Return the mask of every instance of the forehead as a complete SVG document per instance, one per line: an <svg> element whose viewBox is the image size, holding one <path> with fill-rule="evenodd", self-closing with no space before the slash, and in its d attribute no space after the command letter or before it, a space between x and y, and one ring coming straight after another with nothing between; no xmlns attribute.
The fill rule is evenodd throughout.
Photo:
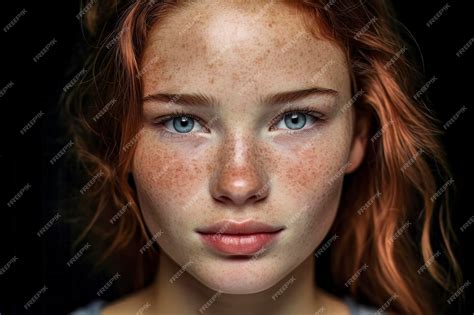
<svg viewBox="0 0 474 315"><path fill-rule="evenodd" d="M300 16L295 9L281 3L256 1L251 4L247 2L199 1L189 6L178 10L153 26L148 36L142 61L141 68L145 95L159 91L188 93L201 92L214 94L223 99L255 94L262 94L316 86L335 89L343 92L348 89L349 79L344 53L333 43L326 40L315 38L304 25Z"/></svg>

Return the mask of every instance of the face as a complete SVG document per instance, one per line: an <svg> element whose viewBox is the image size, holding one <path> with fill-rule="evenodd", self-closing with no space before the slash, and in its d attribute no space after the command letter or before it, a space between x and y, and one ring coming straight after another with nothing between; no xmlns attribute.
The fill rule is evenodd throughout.
<svg viewBox="0 0 474 315"><path fill-rule="evenodd" d="M142 61L141 74L145 99L143 103L144 121L138 140L132 169L145 222L152 234L162 232L157 241L162 251L180 266L189 265L188 272L207 287L227 293L239 294L260 292L276 284L310 256L328 233L337 212L344 174L353 171L362 159L362 142L353 131L355 116L352 108L341 110L351 97L349 72L343 52L331 42L314 38L290 8L280 4L263 5L251 4L232 6L222 1L200 1L174 13L153 27L147 41ZM227 238L225 224L217 234L217 243L231 243L230 252L208 245L200 231L222 219L237 223L253 220L278 228L264 245L250 249L240 243L253 242L257 238ZM190 98L189 94L206 95L206 99ZM285 93L310 89L304 94ZM292 100L272 96L294 96Z"/></svg>

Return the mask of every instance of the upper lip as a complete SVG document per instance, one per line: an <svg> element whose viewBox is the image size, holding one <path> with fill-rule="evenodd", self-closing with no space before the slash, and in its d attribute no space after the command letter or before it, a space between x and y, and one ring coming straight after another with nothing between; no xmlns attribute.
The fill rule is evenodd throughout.
<svg viewBox="0 0 474 315"><path fill-rule="evenodd" d="M197 232L207 234L215 233L218 234L247 234L266 233L270 233L279 231L284 229L284 226L275 226L271 225L258 221L250 220L239 222L231 220L223 220L215 223L206 227L196 229Z"/></svg>

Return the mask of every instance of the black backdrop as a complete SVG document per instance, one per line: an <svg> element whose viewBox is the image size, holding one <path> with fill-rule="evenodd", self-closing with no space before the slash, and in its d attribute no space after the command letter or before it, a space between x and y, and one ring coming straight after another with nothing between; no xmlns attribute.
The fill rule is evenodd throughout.
<svg viewBox="0 0 474 315"><path fill-rule="evenodd" d="M81 34L80 22L76 17L80 9L79 1L38 1L30 3L20 0L8 5L2 2L0 18L1 67L0 86L1 135L0 158L2 181L0 208L0 269L0 283L2 290L0 297L0 314L63 314L93 299L97 291L109 278L91 273L91 267L79 261L69 268L66 263L74 253L69 249L72 238L71 229L61 219L39 238L36 233L61 210L58 206L59 191L68 185L67 164L63 158L51 165L50 160L71 139L66 139L57 114L58 102L61 91L82 67L74 59L75 54L85 43ZM444 139L458 192L454 218L454 226L460 240L458 251L465 274L465 281L474 279L472 271L473 259L469 257L472 247L469 242L473 234L474 224L461 233L460 228L474 213L472 203L468 199L474 188L472 183L474 154L472 148L472 95L474 88L472 79L474 52L473 46L459 57L455 54L474 37L472 13L467 1L451 1L438 20L429 27L425 24L448 2L432 1L396 1L398 18L416 40L419 49L418 58L423 57L426 81L435 76L437 80L428 92L432 105L441 121L446 122L465 105L466 109L447 131ZM27 311L23 305L45 286L46 290ZM106 299L115 299L118 293L113 287L104 294ZM36 115L37 122L22 135L21 130ZM34 57L47 45L50 49L35 62ZM469 301L472 297L473 288L471 284L464 289ZM468 303L460 313L473 313L472 304ZM23 188L23 196L11 204L11 200ZM16 23L10 24L17 17Z"/></svg>

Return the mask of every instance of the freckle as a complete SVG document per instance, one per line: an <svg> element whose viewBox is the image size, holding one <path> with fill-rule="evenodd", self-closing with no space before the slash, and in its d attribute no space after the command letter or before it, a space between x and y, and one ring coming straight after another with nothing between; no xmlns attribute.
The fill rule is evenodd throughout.
<svg viewBox="0 0 474 315"><path fill-rule="evenodd" d="M194 175L195 176L199 176L201 174L201 170L198 164L199 163L193 163Z"/></svg>
<svg viewBox="0 0 474 315"><path fill-rule="evenodd" d="M271 21L269 24L268 22L268 25L271 29L273 25L273 24Z"/></svg>
<svg viewBox="0 0 474 315"><path fill-rule="evenodd" d="M209 78L209 83L212 84L213 84L215 80L213 79L215 78L211 78L210 80Z"/></svg>
<svg viewBox="0 0 474 315"><path fill-rule="evenodd" d="M207 164L206 168L209 174L213 169L213 165L209 163L210 164Z"/></svg>
<svg viewBox="0 0 474 315"><path fill-rule="evenodd" d="M232 76L233 80L238 80L236 81L240 80L240 76L238 74L234 73L233 74Z"/></svg>

